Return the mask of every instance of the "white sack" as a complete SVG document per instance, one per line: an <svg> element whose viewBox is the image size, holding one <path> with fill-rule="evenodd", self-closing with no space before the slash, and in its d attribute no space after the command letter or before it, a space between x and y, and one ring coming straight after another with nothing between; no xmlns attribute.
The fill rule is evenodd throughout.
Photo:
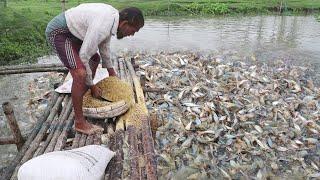
<svg viewBox="0 0 320 180"><path fill-rule="evenodd" d="M115 154L114 152L105 147L98 145L89 145L83 147L66 151L57 151L48 153L34 158L28 161L21 166L18 172L18 179L21 180L100 180L102 179L107 165L112 158Z"/></svg>

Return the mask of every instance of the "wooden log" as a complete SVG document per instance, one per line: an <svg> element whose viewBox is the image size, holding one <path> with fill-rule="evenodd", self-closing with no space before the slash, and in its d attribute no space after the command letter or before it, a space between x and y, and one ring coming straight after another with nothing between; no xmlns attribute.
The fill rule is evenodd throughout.
<svg viewBox="0 0 320 180"><path fill-rule="evenodd" d="M59 106L61 103L63 99L64 95L60 95L52 109L47 119L42 125L38 133L34 139L30 143L29 148L25 153L23 157L16 167L12 176L11 179L16 179L16 177L19 167L33 156L34 153L37 149L46 132L50 125L58 110Z"/></svg>
<svg viewBox="0 0 320 180"><path fill-rule="evenodd" d="M4 102L2 105L3 110L5 115L7 119L11 130L13 134L13 136L15 140L16 146L17 144L17 149L20 151L24 143L24 139L23 138L20 130L18 124L14 115L13 106L8 102Z"/></svg>
<svg viewBox="0 0 320 180"><path fill-rule="evenodd" d="M5 179L9 179L14 171L16 167L21 160L24 155L30 146L31 143L38 133L39 132L42 125L47 119L53 106L55 105L58 99L59 95L59 94L53 91L51 94L53 94L52 98L47 107L42 117L37 123L29 135L27 140L24 144L20 151L16 156L13 161L11 161L9 166L6 167L2 176Z"/></svg>
<svg viewBox="0 0 320 180"><path fill-rule="evenodd" d="M13 144L17 143L16 142L15 138L13 137L0 137L0 145Z"/></svg>
<svg viewBox="0 0 320 180"><path fill-rule="evenodd" d="M148 111L145 105L145 101L143 91L139 82L139 80L136 75L134 69L131 64L126 61L127 62L127 66L131 75L132 76L136 94L137 96L137 103L141 105L142 111L144 111L140 113L144 114L140 119L142 127L141 128L142 130L143 144L145 156L146 166L146 170L148 178L149 179L157 179L157 174L156 169L157 171L154 153L154 146L151 132L150 121L148 114Z"/></svg>
<svg viewBox="0 0 320 180"><path fill-rule="evenodd" d="M139 129L137 133L137 137L139 158L139 173L140 179L147 179L146 169L145 166L146 168L144 157L144 152L142 136L141 129Z"/></svg>
<svg viewBox="0 0 320 180"><path fill-rule="evenodd" d="M124 157L123 148L124 135L124 131L123 129L121 130L117 130L115 133L115 147L114 147L116 154L114 158L114 163L113 167L114 167L110 174L112 174L109 176L113 178L111 179L122 179L123 165L123 161Z"/></svg>
<svg viewBox="0 0 320 180"><path fill-rule="evenodd" d="M112 172L115 168L115 164L116 162L114 158L112 158L110 162L108 164L106 168L105 174L105 178L103 179L107 180L111 180L116 179L112 177ZM109 140L107 145L109 148L111 150L115 152L116 151L115 146L116 142L116 138L115 134L109 134L110 136L109 135Z"/></svg>
<svg viewBox="0 0 320 180"><path fill-rule="evenodd" d="M127 128L128 140L129 148L130 166L129 179L140 179L139 172L139 161L138 154L139 156L138 148L137 143L138 145L137 139L137 135L136 137L137 132L136 131L136 127L129 125Z"/></svg>
<svg viewBox="0 0 320 180"><path fill-rule="evenodd" d="M53 151L56 144L57 140L63 129L63 125L65 121L66 121L70 114L72 110L72 102L70 96L66 96L67 98L67 103L63 109L64 109L64 113L62 113L62 116L60 116L57 126L57 127L54 132L54 134L50 143L45 151L45 153Z"/></svg>
<svg viewBox="0 0 320 180"><path fill-rule="evenodd" d="M54 151L59 151L63 149L66 143L67 139L67 134L71 129L74 121L74 117L75 117L74 111L72 111L66 122L66 124L63 129L63 130L58 139L56 145L54 149Z"/></svg>
<svg viewBox="0 0 320 180"><path fill-rule="evenodd" d="M143 150L145 154L146 169L147 175L147 179L157 179L157 167L154 149L154 142L152 138L152 136L150 124L150 120L148 116L144 116L143 118L142 116L142 127L141 131L142 135Z"/></svg>

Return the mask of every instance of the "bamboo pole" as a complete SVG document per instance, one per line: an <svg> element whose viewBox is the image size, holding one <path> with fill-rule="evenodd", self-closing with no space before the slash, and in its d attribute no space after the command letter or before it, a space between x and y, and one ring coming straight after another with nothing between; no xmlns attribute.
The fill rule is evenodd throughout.
<svg viewBox="0 0 320 180"><path fill-rule="evenodd" d="M14 137L0 137L0 145L11 144L15 144L16 142Z"/></svg>
<svg viewBox="0 0 320 180"><path fill-rule="evenodd" d="M56 103L58 99L59 95L59 94L53 91L53 96L44 113L42 117L35 126L32 131L28 137L27 141L24 144L22 148L18 154L16 156L13 161L11 161L10 165L5 168L4 173L1 177L2 177L5 179L9 179L14 171L16 167L21 160L28 149L35 136L37 135L42 125L45 121L49 115L52 108Z"/></svg>
<svg viewBox="0 0 320 180"><path fill-rule="evenodd" d="M130 166L130 170L129 175L130 173L130 179L140 179L139 174L139 162L138 155L139 155L137 138L136 133L137 135L136 129L137 128L132 125L131 125L127 127L128 140L129 148Z"/></svg>
<svg viewBox="0 0 320 180"><path fill-rule="evenodd" d="M124 80L125 80L125 76L123 63L123 59L119 59L119 66L120 78Z"/></svg>
<svg viewBox="0 0 320 180"><path fill-rule="evenodd" d="M67 103L65 104L64 111L60 117L57 126L57 128L55 129L53 137L50 143L45 151L45 153L53 151L56 144L57 140L63 129L63 125L65 121L66 121L70 114L72 110L72 102L70 96L66 96L67 98Z"/></svg>
<svg viewBox="0 0 320 180"><path fill-rule="evenodd" d="M110 162L108 164L106 168L105 174L105 178L103 179L107 180L111 180L116 178L113 178L111 172L112 174L112 172L115 168L115 164L116 162L114 158L112 158ZM110 135L109 138L108 144L107 144L110 150L115 151L115 147L116 139L115 134L111 134L107 133Z"/></svg>
<svg viewBox="0 0 320 180"><path fill-rule="evenodd" d="M134 87L137 98L137 103L142 104L144 104L145 103L144 94L139 81L138 77L136 76L133 66L129 63L131 62L126 61L127 66L130 74L133 80ZM145 106L143 106L144 108L144 113L148 114L148 112Z"/></svg>
<svg viewBox="0 0 320 180"><path fill-rule="evenodd" d="M82 134L79 142L79 147L83 147L85 144L87 137L87 135L86 134Z"/></svg>
<svg viewBox="0 0 320 180"><path fill-rule="evenodd" d="M75 113L74 115L74 111L72 111L66 123L66 125L65 125L63 130L57 141L57 143L54 149L54 151L58 151L63 149L66 143L67 139L67 134L69 130L71 130L74 119Z"/></svg>
<svg viewBox="0 0 320 180"><path fill-rule="evenodd" d="M89 135L86 140L85 145L89 145L93 144L94 136L95 135Z"/></svg>
<svg viewBox="0 0 320 180"><path fill-rule="evenodd" d="M93 144L98 145L102 144L101 143L101 135L102 134L98 133L94 135Z"/></svg>
<svg viewBox="0 0 320 180"><path fill-rule="evenodd" d="M123 129L121 130L117 130L114 135L115 135L115 142L114 147L116 154L114 158L114 167L112 171L111 172L110 177L112 177L112 179L120 179L122 178L123 166L124 153L122 148L123 148L124 135L124 131Z"/></svg>
<svg viewBox="0 0 320 180"><path fill-rule="evenodd" d="M62 64L29 64L27 65L18 65L2 66L0 67L0 71L11 70L18 70L29 69L33 69L50 68L64 68L64 65Z"/></svg>
<svg viewBox="0 0 320 180"><path fill-rule="evenodd" d="M152 138L152 135L150 125L150 120L148 116L144 116L146 117L142 117L142 124L144 125L141 130L142 136L142 140L145 156L146 167L147 177L149 179L157 179L157 167L154 149L154 142Z"/></svg>
<svg viewBox="0 0 320 180"><path fill-rule="evenodd" d="M114 68L115 70L119 77L120 70L119 72L119 63L118 58L115 58L114 63Z"/></svg>
<svg viewBox="0 0 320 180"><path fill-rule="evenodd" d="M127 66L131 75L133 79L134 87L137 97L137 103L142 105L144 113L140 120L142 125L141 129L142 131L143 143L144 153L148 154L146 155L145 156L146 166L146 170L148 178L149 179L157 179L157 171L154 152L154 147L151 130L150 124L150 120L148 115L148 111L145 105L145 101L143 91L140 84L139 80L136 75L134 69L131 64L126 61L127 62Z"/></svg>
<svg viewBox="0 0 320 180"><path fill-rule="evenodd" d="M3 110L5 115L7 119L11 130L13 134L14 140L15 138L15 143L16 145L18 150L20 151L24 143L24 140L21 134L21 132L19 128L18 124L14 115L14 113L12 105L8 102L4 102L2 105Z"/></svg>
<svg viewBox="0 0 320 180"><path fill-rule="evenodd" d="M1 68L0 69L0 75L16 74L27 73L45 72L55 71L60 72L67 72L68 70L67 68L62 65L54 65L50 66L46 65L42 67L43 66L37 65L38 66L33 65L32 67L31 65L25 66L27 65L23 66L19 65L20 66L8 66Z"/></svg>
<svg viewBox="0 0 320 180"><path fill-rule="evenodd" d="M133 90L134 90L133 81L130 73L129 72L127 65L127 63L124 64L126 68L124 69L126 69L126 73L128 78L128 82L129 82Z"/></svg>
<svg viewBox="0 0 320 180"><path fill-rule="evenodd" d="M54 117L57 112L60 105L63 99L64 95L60 95L55 104L51 110L50 114L47 119L42 125L38 133L34 139L30 143L29 149L26 151L21 161L20 161L16 167L12 176L11 179L15 179L19 168L20 168L20 166L32 157L34 153L37 149L39 145L51 123Z"/></svg>
<svg viewBox="0 0 320 180"><path fill-rule="evenodd" d="M120 76L122 80L126 80L125 73L124 75L124 70L123 61L120 59L119 58L117 62L119 69L119 78ZM123 119L124 118L118 118L118 120L116 122L116 130L121 130L119 129L123 130L125 125L124 125L125 123Z"/></svg>
<svg viewBox="0 0 320 180"><path fill-rule="evenodd" d="M75 137L73 141L71 149L78 148L79 146L79 142L82 135L81 133L77 132L76 131Z"/></svg>
<svg viewBox="0 0 320 180"><path fill-rule="evenodd" d="M66 0L61 0L61 6L63 13L66 9L65 4Z"/></svg>
<svg viewBox="0 0 320 180"><path fill-rule="evenodd" d="M62 105L60 105L58 109L58 113L55 116L53 120L50 125L49 129L46 132L50 134L46 137L46 141L39 145L38 151L35 152L37 153L34 153L33 157L39 156L39 155L43 154L50 143L54 134L55 131L57 127L58 122L65 110L66 109L62 109ZM67 100L67 96L65 96L61 104L65 104ZM61 115L58 115L60 110L63 111L59 114Z"/></svg>
<svg viewBox="0 0 320 180"><path fill-rule="evenodd" d="M138 144L136 145L138 145L139 159L138 158L139 162L139 174L141 179L147 179L146 166L144 158L144 152L142 136L141 129L139 129L137 135Z"/></svg>
<svg viewBox="0 0 320 180"><path fill-rule="evenodd" d="M56 127L57 122L59 118L58 114L55 114L57 115L53 118L55 119L53 120L49 129L49 134L46 139L45 142L42 143L44 144L40 144L38 150L38 152L37 150L35 154L34 152L33 158L34 157L38 156L44 153L45 151L45 150L49 144L53 136L53 133Z"/></svg>

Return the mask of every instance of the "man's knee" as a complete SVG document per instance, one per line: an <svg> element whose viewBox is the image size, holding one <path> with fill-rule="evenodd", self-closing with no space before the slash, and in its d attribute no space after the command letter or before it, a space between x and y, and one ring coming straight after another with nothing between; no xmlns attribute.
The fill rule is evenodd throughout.
<svg viewBox="0 0 320 180"><path fill-rule="evenodd" d="M100 61L100 56L97 52L96 54L94 54L91 58L92 61L99 63Z"/></svg>
<svg viewBox="0 0 320 180"><path fill-rule="evenodd" d="M74 81L83 83L84 82L85 82L87 74L85 69L80 68L78 69L74 69L70 70L71 73L74 80Z"/></svg>

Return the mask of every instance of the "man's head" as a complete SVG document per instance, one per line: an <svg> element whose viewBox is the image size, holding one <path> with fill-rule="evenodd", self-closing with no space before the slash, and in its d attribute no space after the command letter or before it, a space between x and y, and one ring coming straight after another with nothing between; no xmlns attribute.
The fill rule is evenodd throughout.
<svg viewBox="0 0 320 180"><path fill-rule="evenodd" d="M140 28L142 28L144 25L144 18L142 13L139 9L134 7L129 7L131 8L126 8L120 11L119 14L119 23L117 31L117 37L118 39L122 39L123 37L130 36L135 34L135 32L138 32Z"/></svg>

